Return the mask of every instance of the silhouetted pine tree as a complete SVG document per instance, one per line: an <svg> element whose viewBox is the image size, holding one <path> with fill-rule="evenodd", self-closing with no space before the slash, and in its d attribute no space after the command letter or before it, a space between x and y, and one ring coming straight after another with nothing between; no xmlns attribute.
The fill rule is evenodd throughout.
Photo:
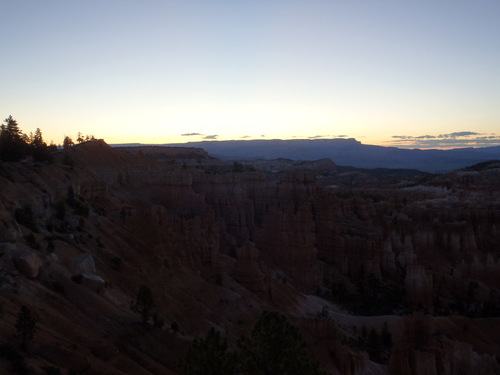
<svg viewBox="0 0 500 375"><path fill-rule="evenodd" d="M63 142L63 148L66 149L67 149L74 145L74 143L72 139L69 136L65 136Z"/></svg>
<svg viewBox="0 0 500 375"><path fill-rule="evenodd" d="M33 137L30 144L30 150L33 157L35 161L51 161L51 154L46 143L43 140L41 129L37 128Z"/></svg>
<svg viewBox="0 0 500 375"><path fill-rule="evenodd" d="M0 157L2 161L18 161L26 156L27 150L26 136L23 135L19 128L16 120L11 116L9 116L2 125L0 131Z"/></svg>

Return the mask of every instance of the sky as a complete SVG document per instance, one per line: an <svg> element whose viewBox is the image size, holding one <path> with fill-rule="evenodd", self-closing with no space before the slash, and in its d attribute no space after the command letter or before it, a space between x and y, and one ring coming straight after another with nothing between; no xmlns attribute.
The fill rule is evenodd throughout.
<svg viewBox="0 0 500 375"><path fill-rule="evenodd" d="M87 0L83 1L53 0L0 0L0 49L0 117L13 116L26 134L40 127L45 140L61 144L65 134L76 139L77 133L90 134L111 144L135 142L156 144L209 140L324 138L355 138L365 144L418 148L480 147L500 145L500 0L335 0L169 1Z"/></svg>

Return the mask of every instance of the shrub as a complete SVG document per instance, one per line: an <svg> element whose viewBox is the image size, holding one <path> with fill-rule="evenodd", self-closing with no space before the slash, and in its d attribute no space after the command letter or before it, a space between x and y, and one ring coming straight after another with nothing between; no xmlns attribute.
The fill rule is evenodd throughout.
<svg viewBox="0 0 500 375"><path fill-rule="evenodd" d="M90 209L89 205L87 203L80 200L77 200L75 204L75 213L81 216L88 217Z"/></svg>
<svg viewBox="0 0 500 375"><path fill-rule="evenodd" d="M15 217L16 221L25 226L33 231L37 230L32 207L30 204L25 204L24 206L15 210Z"/></svg>
<svg viewBox="0 0 500 375"><path fill-rule="evenodd" d="M179 332L180 328L178 323L174 321L174 323L173 321L171 325L171 329L173 332L175 336L178 332Z"/></svg>
<svg viewBox="0 0 500 375"><path fill-rule="evenodd" d="M40 245L37 241L36 238L33 233L29 233L25 238L28 245L29 246L34 249L37 250L41 250L41 246Z"/></svg>
<svg viewBox="0 0 500 375"><path fill-rule="evenodd" d="M49 219L48 223L47 221L46 227L47 231L51 232L50 233L54 232L55 228L55 225L52 219Z"/></svg>
<svg viewBox="0 0 500 375"><path fill-rule="evenodd" d="M155 328L159 328L159 329L163 328L163 327L165 323L165 318L161 315L159 315L155 310L155 313L153 315L153 323Z"/></svg>
<svg viewBox="0 0 500 375"><path fill-rule="evenodd" d="M143 325L146 325L151 315L151 311L154 306L154 302L151 290L145 285L141 285L141 287L139 288L136 300L134 304L134 308L141 316L142 321Z"/></svg>
<svg viewBox="0 0 500 375"><path fill-rule="evenodd" d="M82 216L79 220L79 222L76 228L78 231L83 232L83 231L85 228L85 221Z"/></svg>
<svg viewBox="0 0 500 375"><path fill-rule="evenodd" d="M64 219L66 215L66 204L64 199L62 199L58 201L56 208L56 217L61 220L65 220Z"/></svg>
<svg viewBox="0 0 500 375"><path fill-rule="evenodd" d="M67 166L68 166L72 169L73 169L75 164L73 159L66 153L65 153L63 157L62 163Z"/></svg>
<svg viewBox="0 0 500 375"><path fill-rule="evenodd" d="M54 253L55 251L55 245L52 239L50 239L47 244L46 251L49 253Z"/></svg>

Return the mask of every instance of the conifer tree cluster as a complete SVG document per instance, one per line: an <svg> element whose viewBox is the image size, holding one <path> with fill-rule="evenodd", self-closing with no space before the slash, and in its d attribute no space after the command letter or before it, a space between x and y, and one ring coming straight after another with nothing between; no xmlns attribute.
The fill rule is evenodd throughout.
<svg viewBox="0 0 500 375"><path fill-rule="evenodd" d="M229 353L227 341L212 327L205 338L194 340L186 354L180 359L178 363L183 375L197 375L201 374L212 375L326 375L319 367L318 363L312 358L304 340L298 328L289 322L285 315L272 311L263 311L250 334L239 338L237 344L239 351Z"/></svg>
<svg viewBox="0 0 500 375"><path fill-rule="evenodd" d="M19 161L30 156L37 162L48 162L52 161L52 153L58 150L58 146L51 142L49 146L43 139L40 128L36 129L35 133L26 134L21 131L17 122L12 116L8 116L0 127L0 161ZM86 135L85 137L80 133L78 133L77 143L81 143L95 139L93 135ZM70 137L66 136L64 139L64 148L71 147L74 143Z"/></svg>
<svg viewBox="0 0 500 375"><path fill-rule="evenodd" d="M39 162L51 160L51 149L58 148L54 145L48 146L43 139L41 130L37 127L35 133L25 134L21 131L16 120L10 115L1 126L0 131L0 159L3 161L20 161L28 156L32 156L34 160Z"/></svg>

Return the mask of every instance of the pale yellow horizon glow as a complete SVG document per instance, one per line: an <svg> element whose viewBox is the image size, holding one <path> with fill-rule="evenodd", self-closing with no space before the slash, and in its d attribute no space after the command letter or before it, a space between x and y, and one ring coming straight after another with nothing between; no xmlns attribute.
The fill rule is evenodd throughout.
<svg viewBox="0 0 500 375"><path fill-rule="evenodd" d="M345 136L369 144L389 146L439 148L500 145L500 2L459 2L455 4L387 0L384 4L373 2L318 1L314 3L278 0L271 2L184 1L139 2L105 1L63 2L50 0L46 2L34 2L28 7L17 1L0 2L0 13L5 14L1 46L6 55L0 66L0 117L13 116L26 134L41 128L45 141L60 144L65 135L76 138L78 132L93 135L111 144L124 143L166 144L199 141L204 139L237 140L247 136L253 139L286 139ZM200 136L181 136L197 132Z"/></svg>

